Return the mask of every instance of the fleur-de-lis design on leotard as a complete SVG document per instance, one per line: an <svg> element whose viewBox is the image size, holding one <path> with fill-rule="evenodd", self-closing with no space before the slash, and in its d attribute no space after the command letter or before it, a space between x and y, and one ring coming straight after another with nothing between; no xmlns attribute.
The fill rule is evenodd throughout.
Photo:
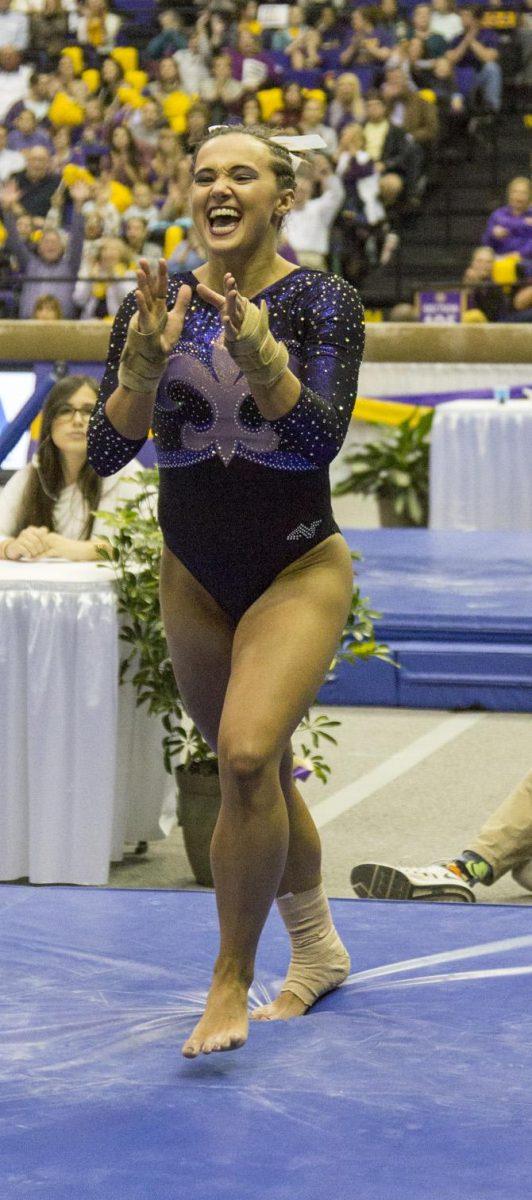
<svg viewBox="0 0 532 1200"><path fill-rule="evenodd" d="M247 449L256 453L270 453L278 448L279 438L274 429L266 422L258 430L251 430L242 423L239 414L242 403L250 394L249 382L223 346L215 341L212 348L212 369L214 374L192 354L182 350L171 357L163 381L165 388L174 380L193 388L212 409L213 423L206 429L199 429L189 422L182 427L181 436L182 446L191 451L202 451L213 446L226 466L235 455L239 443Z"/></svg>

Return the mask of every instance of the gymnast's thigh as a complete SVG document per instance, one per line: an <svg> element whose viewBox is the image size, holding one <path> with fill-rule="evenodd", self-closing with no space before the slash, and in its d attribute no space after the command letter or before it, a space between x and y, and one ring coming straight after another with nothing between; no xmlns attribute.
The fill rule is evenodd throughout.
<svg viewBox="0 0 532 1200"><path fill-rule="evenodd" d="M160 583L161 611L171 659L178 689L187 713L197 726L212 749L216 752L219 725L230 673L235 623L165 544L161 560Z"/></svg>

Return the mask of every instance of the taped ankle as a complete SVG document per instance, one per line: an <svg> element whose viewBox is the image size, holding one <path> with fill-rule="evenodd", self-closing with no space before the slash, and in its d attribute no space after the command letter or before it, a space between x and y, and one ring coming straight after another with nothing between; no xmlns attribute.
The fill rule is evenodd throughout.
<svg viewBox="0 0 532 1200"><path fill-rule="evenodd" d="M306 892L279 897L277 903L280 914L290 936L292 947L292 956L288 972L281 991L289 991L309 1006L327 992L339 986L347 978L350 968L350 957L333 924L325 888L321 885Z"/></svg>

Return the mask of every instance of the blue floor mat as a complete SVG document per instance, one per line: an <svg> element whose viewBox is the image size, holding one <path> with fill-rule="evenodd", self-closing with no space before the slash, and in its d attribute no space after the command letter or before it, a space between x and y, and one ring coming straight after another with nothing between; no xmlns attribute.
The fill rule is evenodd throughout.
<svg viewBox="0 0 532 1200"><path fill-rule="evenodd" d="M0 1039L0 1193L2 1200L29 1197L47 1200L297 1200L458 1200L521 1200L529 1191L532 1165L530 1099L532 1080L532 909L347 901L333 901L334 918L352 956L352 975L345 987L323 999L307 1017L288 1023L252 1023L249 1042L239 1052L186 1061L179 1049L201 1011L217 946L217 924L213 894L3 886L0 890L0 949L2 968ZM261 942L251 1005L270 998L287 964L287 937L275 911L270 917Z"/></svg>

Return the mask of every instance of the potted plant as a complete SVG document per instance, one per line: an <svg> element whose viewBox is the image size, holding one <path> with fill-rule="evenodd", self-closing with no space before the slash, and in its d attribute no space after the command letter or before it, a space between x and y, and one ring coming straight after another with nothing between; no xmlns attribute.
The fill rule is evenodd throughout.
<svg viewBox="0 0 532 1200"><path fill-rule="evenodd" d="M350 474L335 487L334 494L341 495L350 492L377 496L382 525L399 526L426 526L428 518L430 432L433 418L432 410L420 416L409 417L394 429L346 454L344 460L350 469Z"/></svg>
<svg viewBox="0 0 532 1200"><path fill-rule="evenodd" d="M120 666L120 684L128 677L136 690L137 704L147 706L148 713L161 719L163 728L162 745L165 769L170 773L175 772L178 792L178 819L182 827L186 851L196 880L200 884L212 886L209 856L210 841L221 801L217 757L186 713L177 689L160 612L158 583L162 535L157 519L157 469L141 471L136 477L142 481L142 492L112 513L97 511L110 527L111 551L101 551L101 560L114 565L121 639L126 647ZM375 641L373 622L377 616L355 586L352 605L337 654L330 669L342 660L357 662L373 655L391 662L387 647ZM322 742L337 744L331 730L342 724L324 714L306 715L296 734L295 775L305 778L312 773L326 783L331 769L320 752Z"/></svg>

